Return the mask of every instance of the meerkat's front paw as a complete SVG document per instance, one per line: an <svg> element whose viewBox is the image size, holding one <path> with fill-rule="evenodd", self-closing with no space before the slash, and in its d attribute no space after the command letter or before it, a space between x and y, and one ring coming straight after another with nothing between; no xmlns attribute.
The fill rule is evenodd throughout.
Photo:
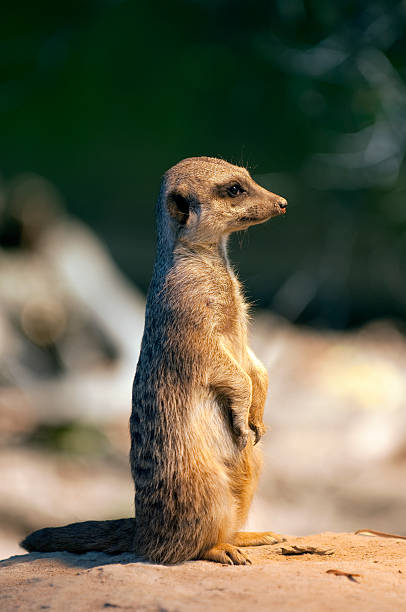
<svg viewBox="0 0 406 612"><path fill-rule="evenodd" d="M249 422L249 426L252 431L254 432L255 436L254 446L256 444L257 444L262 437L266 432L266 428L264 424L261 422Z"/></svg>

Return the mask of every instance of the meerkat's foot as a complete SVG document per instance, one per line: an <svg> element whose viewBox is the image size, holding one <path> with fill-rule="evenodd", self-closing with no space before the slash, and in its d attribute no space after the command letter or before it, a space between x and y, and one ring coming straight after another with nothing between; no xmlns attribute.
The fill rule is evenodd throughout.
<svg viewBox="0 0 406 612"><path fill-rule="evenodd" d="M226 544L218 544L207 551L199 558L201 559L220 563L230 565L246 565L252 563L246 554L233 545L224 543Z"/></svg>
<svg viewBox="0 0 406 612"><path fill-rule="evenodd" d="M279 534L270 531L268 532L239 532L234 536L233 541L233 545L242 547L247 546L251 546L270 545L286 541L286 538Z"/></svg>

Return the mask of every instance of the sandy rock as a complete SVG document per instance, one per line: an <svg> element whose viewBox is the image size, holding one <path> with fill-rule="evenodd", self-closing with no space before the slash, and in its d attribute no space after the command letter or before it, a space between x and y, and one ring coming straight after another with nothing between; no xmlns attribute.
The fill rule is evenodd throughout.
<svg viewBox="0 0 406 612"><path fill-rule="evenodd" d="M0 606L3 612L9 612L19 609L26 611L50 610L83 612L106 609L156 611L203 611L232 610L236 612L252 609L259 610L343 611L383 612L404 609L406 598L406 541L376 537L347 534L324 533L317 535L295 538L289 537L286 545L319 549L334 549L334 554L326 556L315 554L281 555L281 544L248 549L252 562L251 566L226 566L200 561L185 563L179 566L169 567L138 562L130 555L111 557L97 552L79 556L66 553L30 554L12 557L0 563Z"/></svg>

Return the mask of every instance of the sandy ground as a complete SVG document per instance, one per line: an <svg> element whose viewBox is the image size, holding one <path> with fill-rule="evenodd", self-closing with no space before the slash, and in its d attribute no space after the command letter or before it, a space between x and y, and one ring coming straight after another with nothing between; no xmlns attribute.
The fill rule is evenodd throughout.
<svg viewBox="0 0 406 612"><path fill-rule="evenodd" d="M305 537L289 537L286 543L247 549L252 561L252 566L224 566L202 561L189 562L179 566L168 567L138 562L128 554L113 558L99 553L90 553L80 556L64 553L35 554L15 556L0 563L0 608L3 612L48 610L84 612L111 608L160 612L228 610L235 612L248 610L355 611L360 612L406 610L406 540L347 534L324 533ZM293 546L315 547L321 552L333 549L335 553L328 555L310 553L294 556L284 556L280 548ZM330 569L350 573L352 577L327 573Z"/></svg>

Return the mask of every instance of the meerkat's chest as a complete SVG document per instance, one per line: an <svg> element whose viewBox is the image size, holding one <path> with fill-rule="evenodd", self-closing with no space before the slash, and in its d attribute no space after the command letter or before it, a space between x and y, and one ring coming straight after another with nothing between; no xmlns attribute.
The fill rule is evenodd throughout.
<svg viewBox="0 0 406 612"><path fill-rule="evenodd" d="M239 284L236 278L231 278L230 281L227 294L222 305L218 330L221 335L224 342L237 361L241 363L245 361L247 349L247 307L241 293Z"/></svg>

